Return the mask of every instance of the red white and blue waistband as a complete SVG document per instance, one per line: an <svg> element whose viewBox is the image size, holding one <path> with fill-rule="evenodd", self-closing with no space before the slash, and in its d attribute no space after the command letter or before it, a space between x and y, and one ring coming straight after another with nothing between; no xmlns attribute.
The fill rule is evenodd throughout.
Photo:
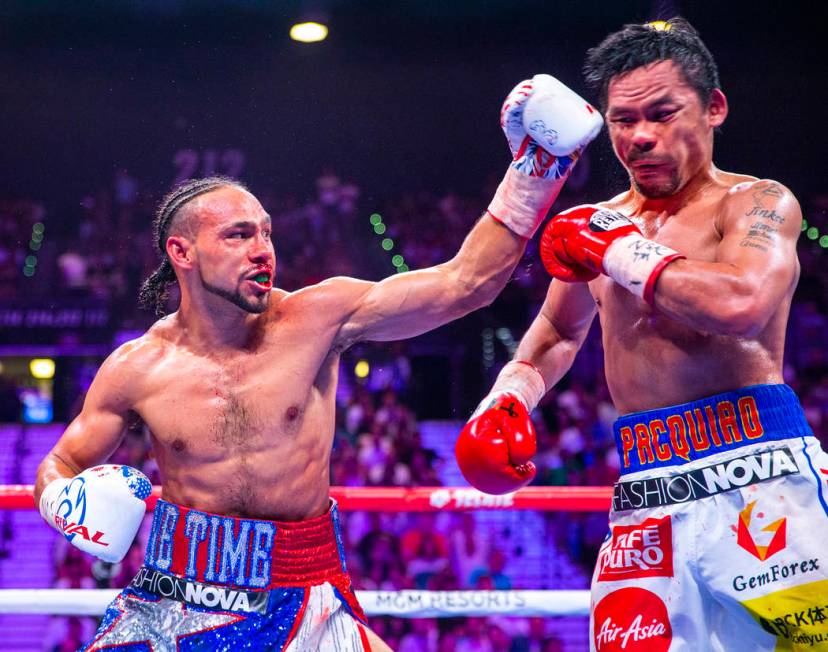
<svg viewBox="0 0 828 652"><path fill-rule="evenodd" d="M144 562L145 567L180 577L210 584L246 589L263 590L294 586L310 586L329 582L337 586L349 586L340 530L338 508L333 500L328 512L318 517L298 522L286 522L225 516L210 513L159 500L156 506Z"/></svg>

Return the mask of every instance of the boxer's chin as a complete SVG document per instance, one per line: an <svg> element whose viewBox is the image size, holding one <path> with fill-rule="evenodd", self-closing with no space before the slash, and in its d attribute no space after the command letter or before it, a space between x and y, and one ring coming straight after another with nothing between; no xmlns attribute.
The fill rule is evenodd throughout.
<svg viewBox="0 0 828 652"><path fill-rule="evenodd" d="M677 170L670 170L669 173L651 174L631 175L631 181L637 192L645 197L652 199L656 199L668 197L677 193L682 186Z"/></svg>

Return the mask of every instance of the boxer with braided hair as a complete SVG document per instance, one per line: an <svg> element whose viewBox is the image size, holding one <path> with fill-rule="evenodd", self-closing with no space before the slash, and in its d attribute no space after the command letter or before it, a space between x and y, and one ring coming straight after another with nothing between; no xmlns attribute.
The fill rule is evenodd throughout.
<svg viewBox="0 0 828 652"><path fill-rule="evenodd" d="M597 134L603 122L599 113L554 78L541 74L520 84L506 100L501 118L514 159L486 214L475 225L455 257L440 266L395 275L377 283L338 277L291 293L274 287L276 258L269 215L242 183L219 177L191 181L174 190L160 205L154 228L162 263L141 288L141 300L162 315L169 285L177 281L181 298L177 311L156 322L145 335L118 348L100 367L81 411L40 466L35 492L44 518L80 548L113 562L123 557L140 523L149 484L137 470L100 465L119 446L128 414L136 412L148 426L163 483L142 570L111 605L89 650L133 649L135 643L155 649L206 650L356 651L389 649L366 626L344 563L336 504L329 498L329 463L334 434L337 376L341 353L356 342L397 340L423 333L491 302L508 280L526 245L558 194L582 148ZM526 132L524 110L557 135L553 153L546 151Z"/></svg>
<svg viewBox="0 0 828 652"><path fill-rule="evenodd" d="M153 310L155 314L161 316L165 314L165 304L169 296L169 286L177 282L173 267L165 250L166 242L169 235L193 235L193 226L185 216L180 216L180 209L190 201L200 195L224 186L233 186L246 191L246 186L238 181L222 176L213 176L199 179L189 180L179 185L165 196L157 210L152 230L154 240L162 257L162 261L159 265L142 284L139 293L139 303L142 307Z"/></svg>

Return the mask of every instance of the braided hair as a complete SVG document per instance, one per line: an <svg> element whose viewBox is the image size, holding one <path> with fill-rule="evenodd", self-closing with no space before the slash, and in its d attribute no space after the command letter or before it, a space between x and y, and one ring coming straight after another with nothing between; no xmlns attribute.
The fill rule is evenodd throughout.
<svg viewBox="0 0 828 652"><path fill-rule="evenodd" d="M161 263L142 284L139 291L139 305L144 308L154 310L156 315L162 316L166 315L165 304L169 294L169 286L177 282L175 272L166 251L166 244L176 217L182 207L196 197L221 187L233 186L244 190L248 190L243 184L231 178L223 176L212 176L204 178L185 181L176 187L164 197L159 206L153 224L153 236L162 259Z"/></svg>

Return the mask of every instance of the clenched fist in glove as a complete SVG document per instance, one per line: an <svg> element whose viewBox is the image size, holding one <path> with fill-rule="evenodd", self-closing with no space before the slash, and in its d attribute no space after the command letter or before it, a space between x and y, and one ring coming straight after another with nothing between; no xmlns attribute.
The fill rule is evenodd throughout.
<svg viewBox="0 0 828 652"><path fill-rule="evenodd" d="M607 275L631 292L652 304L656 280L668 263L685 256L665 246L645 238L633 222L621 213L594 205L577 206L551 219L541 236L540 255L547 272L555 278L568 282L589 282L602 273Z"/></svg>
<svg viewBox="0 0 828 652"><path fill-rule="evenodd" d="M118 465L102 465L85 470L73 478L59 478L48 484L42 492L39 506L41 515L53 527L63 534L65 538L78 548L109 562L118 562L125 556L139 528L146 509L146 499L150 495L152 487L147 477L140 471L131 467Z"/></svg>
<svg viewBox="0 0 828 652"><path fill-rule="evenodd" d="M474 487L488 494L501 494L513 492L531 482L537 472L531 459L536 454L536 434L529 414L545 392L545 384L539 372L531 365L521 362L509 362L501 372L491 392L484 400L461 431L456 444L455 452L459 467L465 479Z"/></svg>

